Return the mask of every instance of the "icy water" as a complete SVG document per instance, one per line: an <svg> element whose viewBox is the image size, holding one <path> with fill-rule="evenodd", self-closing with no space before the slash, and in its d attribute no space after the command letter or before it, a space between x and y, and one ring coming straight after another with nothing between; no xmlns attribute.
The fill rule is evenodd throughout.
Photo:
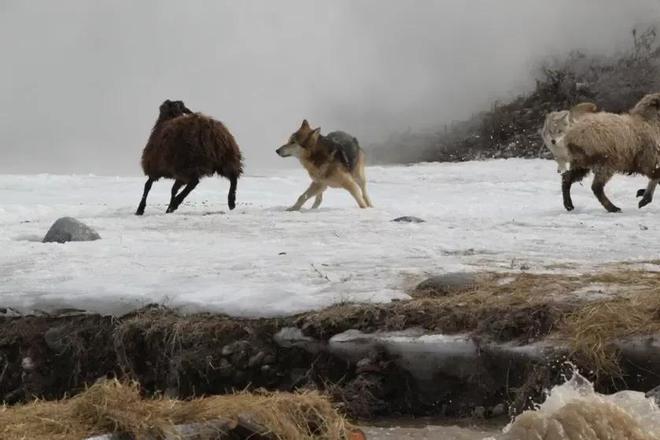
<svg viewBox="0 0 660 440"><path fill-rule="evenodd" d="M377 440L381 439L386 440L437 440L441 439L454 440L481 440L485 438L492 437L500 433L504 425L499 427L493 426L488 427L474 426L466 427L464 423L460 425L446 424L440 425L433 421L426 421L422 420L415 422L408 421L406 420L394 427L390 426L370 426L364 429L367 439L372 440Z"/></svg>
<svg viewBox="0 0 660 440"><path fill-rule="evenodd" d="M376 426L365 428L368 439L432 440L660 440L660 410L655 402L640 392L624 391L610 395L603 395L595 392L592 384L576 372L571 379L549 391L546 400L535 409L525 412L517 417L508 425L501 427L491 425L475 426L444 426L431 424L403 425L392 427Z"/></svg>

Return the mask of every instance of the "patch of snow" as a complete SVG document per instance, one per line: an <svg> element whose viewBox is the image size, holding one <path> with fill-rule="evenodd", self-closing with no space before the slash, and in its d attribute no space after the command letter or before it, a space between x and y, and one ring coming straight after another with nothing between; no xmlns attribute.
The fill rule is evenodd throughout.
<svg viewBox="0 0 660 440"><path fill-rule="evenodd" d="M345 190L328 189L321 209L292 212L285 211L308 186L309 179L303 169L270 171L246 176L239 181L236 210L226 210L227 180L205 179L174 214L164 215L172 182L165 180L155 183L143 218L134 216L144 183L144 178L40 175L0 175L0 304L25 310L73 307L116 314L152 302L194 310L218 311L241 316L274 316L300 312L346 301L382 302L409 297L403 292L413 279L441 273L489 270L509 270L513 265L543 271L549 264L566 265L587 269L609 262L651 260L660 254L659 229L640 230L639 224L655 224L660 208L660 201L638 210L634 193L647 184L643 177L617 176L607 187L608 194L624 211L619 214L607 214L592 194L587 179L584 186L574 185L573 195L576 211L567 213L562 206L560 180L553 161L512 159L492 161L367 168L369 187L375 209L360 210ZM104 240L61 245L34 242L57 218L70 215L94 226ZM426 219L425 223L400 224L389 220L406 215Z"/></svg>

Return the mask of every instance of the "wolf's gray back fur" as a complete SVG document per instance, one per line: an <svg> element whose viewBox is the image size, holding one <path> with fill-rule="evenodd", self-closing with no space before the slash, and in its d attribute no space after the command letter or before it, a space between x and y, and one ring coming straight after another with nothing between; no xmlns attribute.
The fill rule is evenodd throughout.
<svg viewBox="0 0 660 440"><path fill-rule="evenodd" d="M357 139L348 133L341 131L335 131L326 135L325 139L329 141L336 150L336 156L350 171L354 170L358 160L360 149L360 147Z"/></svg>

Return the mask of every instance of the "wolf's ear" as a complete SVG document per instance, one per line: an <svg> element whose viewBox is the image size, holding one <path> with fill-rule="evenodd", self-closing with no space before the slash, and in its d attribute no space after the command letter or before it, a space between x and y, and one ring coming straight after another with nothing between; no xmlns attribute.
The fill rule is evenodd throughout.
<svg viewBox="0 0 660 440"><path fill-rule="evenodd" d="M319 126L318 128L314 129L311 134L309 138L312 143L316 143L318 140L320 136L320 133L321 129Z"/></svg>
<svg viewBox="0 0 660 440"><path fill-rule="evenodd" d="M309 129L310 127L310 126L307 120L305 118L302 123L300 128L303 129Z"/></svg>

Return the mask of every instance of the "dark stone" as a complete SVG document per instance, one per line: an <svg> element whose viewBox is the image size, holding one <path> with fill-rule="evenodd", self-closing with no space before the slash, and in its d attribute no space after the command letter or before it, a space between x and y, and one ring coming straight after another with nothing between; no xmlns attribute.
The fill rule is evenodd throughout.
<svg viewBox="0 0 660 440"><path fill-rule="evenodd" d="M248 366L249 368L253 368L262 365L266 355L263 351L261 351L256 354L250 357L248 361Z"/></svg>
<svg viewBox="0 0 660 440"><path fill-rule="evenodd" d="M216 369L219 376L222 377L231 377L234 371L233 367L229 361L224 358L220 360L219 364Z"/></svg>
<svg viewBox="0 0 660 440"><path fill-rule="evenodd" d="M500 403L499 403L492 408L492 416L495 417L499 417L505 415L506 410L504 404Z"/></svg>
<svg viewBox="0 0 660 440"><path fill-rule="evenodd" d="M68 217L63 217L55 221L44 238L43 243L55 242L62 243L73 241L93 241L101 238L97 232L88 226L74 218Z"/></svg>
<svg viewBox="0 0 660 440"><path fill-rule="evenodd" d="M230 356L230 355L242 352L249 350L250 344L248 341L243 340L239 340L224 346L221 351L223 356Z"/></svg>
<svg viewBox="0 0 660 440"><path fill-rule="evenodd" d="M476 274L460 273L449 273L432 277L425 280L418 284L414 290L413 296L445 296L464 292L475 288L478 282L478 277Z"/></svg>
<svg viewBox="0 0 660 440"><path fill-rule="evenodd" d="M392 222L407 223L422 223L426 221L418 217L412 216L402 216L391 220Z"/></svg>
<svg viewBox="0 0 660 440"><path fill-rule="evenodd" d="M61 326L48 329L44 335L44 340L47 346L52 350L57 353L62 353L66 351L69 347L69 340L68 338L70 329Z"/></svg>

